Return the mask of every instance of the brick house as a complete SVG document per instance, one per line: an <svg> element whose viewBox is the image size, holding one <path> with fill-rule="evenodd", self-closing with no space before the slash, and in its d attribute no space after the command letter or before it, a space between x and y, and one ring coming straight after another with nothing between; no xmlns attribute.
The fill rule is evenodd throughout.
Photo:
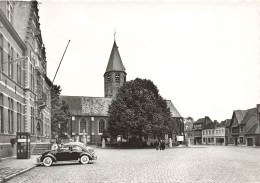
<svg viewBox="0 0 260 183"><path fill-rule="evenodd" d="M31 136L31 142L47 141L50 139L51 131L51 117L50 90L52 83L47 77L46 58L45 48L42 40L38 12L38 5L37 1L1 1L0 4L0 85L0 157L15 155L16 147L12 148L10 142L11 139L16 138L16 132L30 132Z"/></svg>

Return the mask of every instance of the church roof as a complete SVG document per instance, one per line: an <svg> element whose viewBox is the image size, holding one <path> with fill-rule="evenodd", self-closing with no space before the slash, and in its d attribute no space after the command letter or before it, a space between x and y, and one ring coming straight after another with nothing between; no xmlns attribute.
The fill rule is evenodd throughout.
<svg viewBox="0 0 260 183"><path fill-rule="evenodd" d="M108 108L112 101L112 98L94 97L74 96L60 96L60 99L63 100L68 103L70 108L70 112L74 115L94 116L108 116Z"/></svg>
<svg viewBox="0 0 260 183"><path fill-rule="evenodd" d="M171 101L172 100L166 100L167 104L167 107L169 107L172 115L172 117L180 117L181 118L182 117L175 107Z"/></svg>
<svg viewBox="0 0 260 183"><path fill-rule="evenodd" d="M114 42L113 46L110 56L106 70L106 72L115 71L123 71L124 73L125 69L125 68L122 61L119 53L118 48L115 41Z"/></svg>

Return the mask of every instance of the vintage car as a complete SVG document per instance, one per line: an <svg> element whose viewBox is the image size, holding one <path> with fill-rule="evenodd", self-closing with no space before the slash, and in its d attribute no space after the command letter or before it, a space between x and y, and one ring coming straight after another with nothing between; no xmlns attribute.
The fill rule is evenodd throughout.
<svg viewBox="0 0 260 183"><path fill-rule="evenodd" d="M83 143L77 142L71 142L63 145L62 145L56 149L45 151L41 156L37 158L37 163L40 164L40 163L46 166L51 166L53 162L68 161L77 161L83 164L85 164L89 163L90 160L95 160L98 158L97 157L94 152L94 149L90 147L85 146Z"/></svg>

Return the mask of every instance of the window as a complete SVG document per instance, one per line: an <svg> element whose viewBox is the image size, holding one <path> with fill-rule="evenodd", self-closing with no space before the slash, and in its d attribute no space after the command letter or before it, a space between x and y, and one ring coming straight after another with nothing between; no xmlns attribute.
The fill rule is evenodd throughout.
<svg viewBox="0 0 260 183"><path fill-rule="evenodd" d="M211 131L209 131L209 135L211 135Z"/></svg>
<svg viewBox="0 0 260 183"><path fill-rule="evenodd" d="M203 138L203 142L206 142L206 140L207 139Z"/></svg>
<svg viewBox="0 0 260 183"><path fill-rule="evenodd" d="M30 88L33 92L34 90L34 69L31 63L30 66L30 79L31 77Z"/></svg>
<svg viewBox="0 0 260 183"><path fill-rule="evenodd" d="M13 100L14 99L8 98L8 125L9 123L8 128L9 133L13 133L14 131L14 123L13 108Z"/></svg>
<svg viewBox="0 0 260 183"><path fill-rule="evenodd" d="M4 125L3 110L3 95L4 94L0 93L0 129L3 134L4 132Z"/></svg>
<svg viewBox="0 0 260 183"><path fill-rule="evenodd" d="M111 74L108 74L107 77L107 83L110 83L111 81Z"/></svg>
<svg viewBox="0 0 260 183"><path fill-rule="evenodd" d="M205 131L203 131L203 135L205 135Z"/></svg>
<svg viewBox="0 0 260 183"><path fill-rule="evenodd" d="M13 19L14 11L12 2L9 0L7 2L7 18L10 22L12 24L13 23Z"/></svg>
<svg viewBox="0 0 260 183"><path fill-rule="evenodd" d="M82 151L82 148L78 146L74 145L73 146L73 151Z"/></svg>
<svg viewBox="0 0 260 183"><path fill-rule="evenodd" d="M240 127L240 132L243 132L243 127Z"/></svg>
<svg viewBox="0 0 260 183"><path fill-rule="evenodd" d="M206 135L208 135L208 131L206 131Z"/></svg>
<svg viewBox="0 0 260 183"><path fill-rule="evenodd" d="M21 62L17 62L17 82L20 86L21 84L21 76L22 78L21 73L22 71L21 66ZM19 58L19 56L17 53L17 58Z"/></svg>
<svg viewBox="0 0 260 183"><path fill-rule="evenodd" d="M120 74L116 74L115 77L115 82L119 83L120 81Z"/></svg>
<svg viewBox="0 0 260 183"><path fill-rule="evenodd" d="M214 130L212 130L212 135L214 135Z"/></svg>
<svg viewBox="0 0 260 183"><path fill-rule="evenodd" d="M21 103L17 102L17 132L21 132L22 130L22 114L21 116L22 111L22 107Z"/></svg>
<svg viewBox="0 0 260 183"><path fill-rule="evenodd" d="M1 70L3 71L4 68L3 67L4 60L2 59L4 59L3 54L4 54L3 47L3 36L0 32L0 58Z"/></svg>
<svg viewBox="0 0 260 183"><path fill-rule="evenodd" d="M34 109L32 106L31 108L31 134L35 134L35 123L34 125L35 121L34 119L35 113Z"/></svg>
<svg viewBox="0 0 260 183"><path fill-rule="evenodd" d="M8 76L12 78L13 78L13 63L12 63L14 51L12 45L11 47L10 43L8 43Z"/></svg>
<svg viewBox="0 0 260 183"><path fill-rule="evenodd" d="M238 128L232 128L232 133L238 133Z"/></svg>
<svg viewBox="0 0 260 183"><path fill-rule="evenodd" d="M102 118L99 122L99 133L103 133L103 132L105 128L105 120L103 119Z"/></svg>
<svg viewBox="0 0 260 183"><path fill-rule="evenodd" d="M222 134L224 134L224 129L220 130L222 131Z"/></svg>
<svg viewBox="0 0 260 183"><path fill-rule="evenodd" d="M83 133L84 130L86 134L87 131L87 127L86 123L87 123L85 119L81 119L80 124L80 133Z"/></svg>

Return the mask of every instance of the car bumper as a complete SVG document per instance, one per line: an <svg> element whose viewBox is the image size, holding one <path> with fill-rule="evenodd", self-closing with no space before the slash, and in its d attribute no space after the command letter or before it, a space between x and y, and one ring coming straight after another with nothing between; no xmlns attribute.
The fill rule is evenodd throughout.
<svg viewBox="0 0 260 183"><path fill-rule="evenodd" d="M36 158L36 160L38 164L41 163L41 157L37 157L39 158Z"/></svg>
<svg viewBox="0 0 260 183"><path fill-rule="evenodd" d="M92 155L92 160L97 160L97 156L95 154L93 157Z"/></svg>

